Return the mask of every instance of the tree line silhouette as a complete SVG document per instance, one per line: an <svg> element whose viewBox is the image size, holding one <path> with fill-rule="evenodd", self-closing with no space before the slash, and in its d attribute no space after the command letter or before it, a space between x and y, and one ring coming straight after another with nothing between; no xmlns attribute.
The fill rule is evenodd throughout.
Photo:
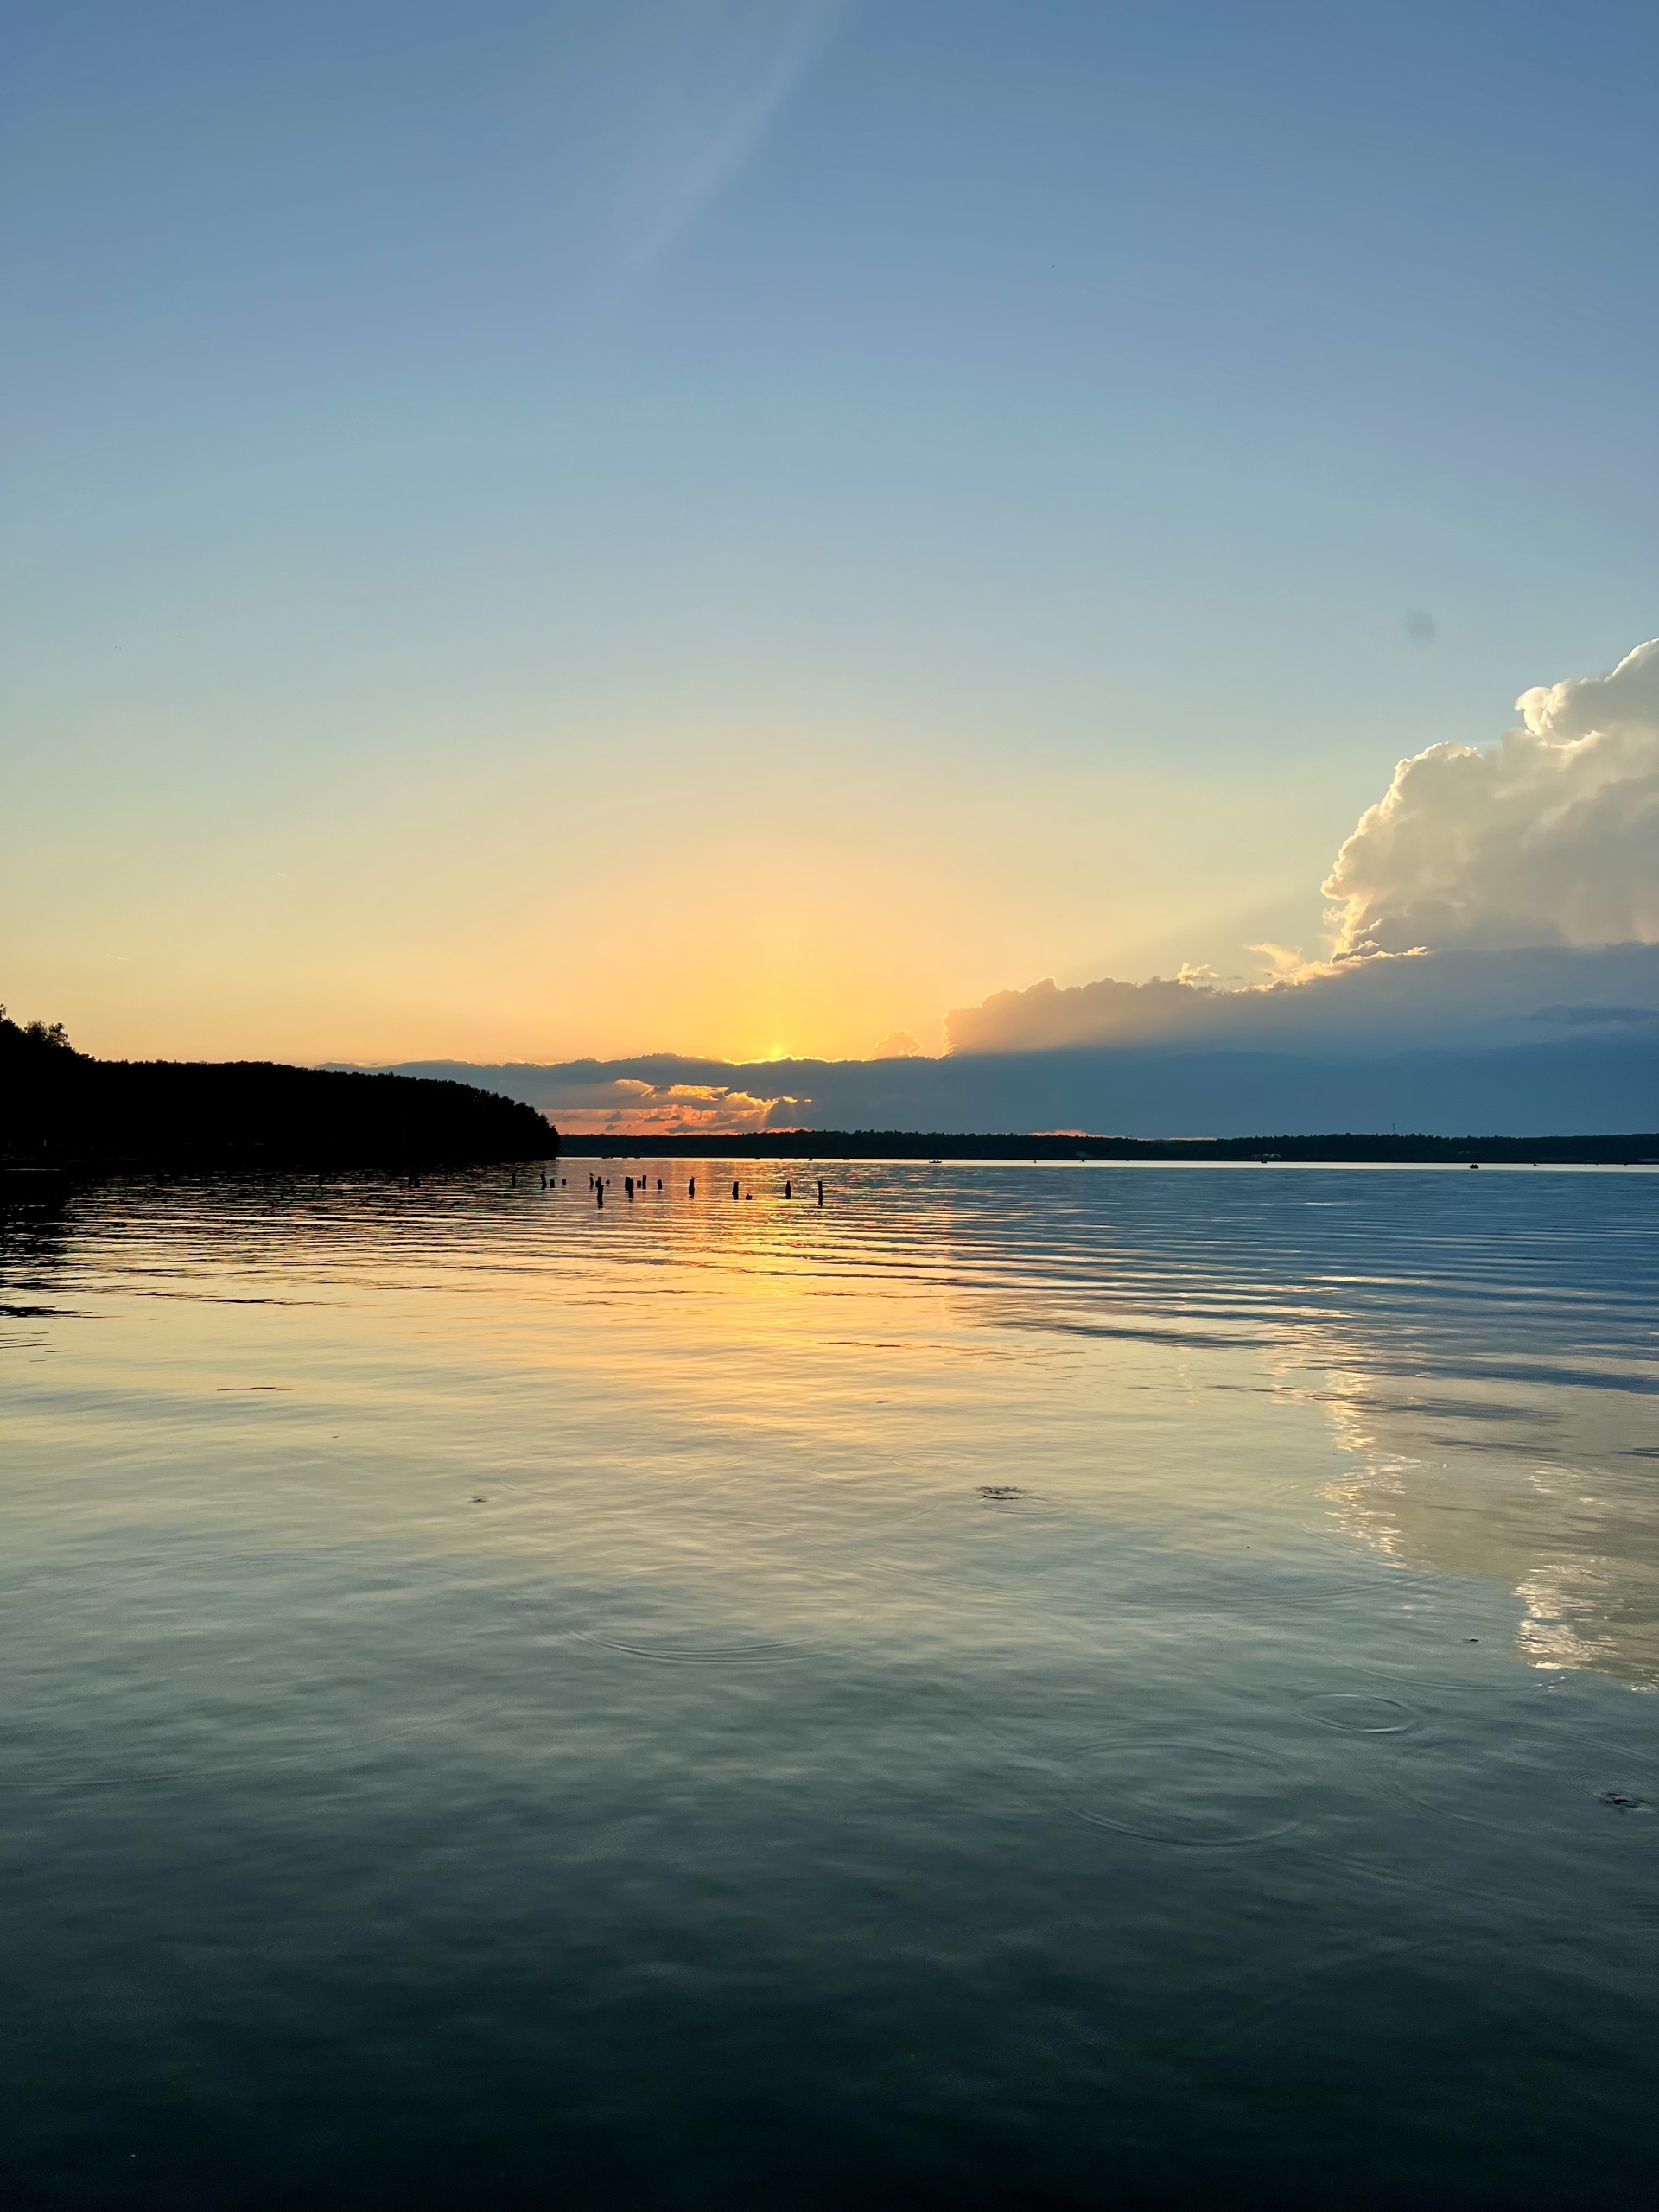
<svg viewBox="0 0 1659 2212"><path fill-rule="evenodd" d="M948 1160L1082 1162L1135 1161L1242 1161L1376 1164L1624 1164L1659 1162L1659 1132L1572 1135L1442 1137L1422 1134L1340 1133L1211 1138L1145 1139L1079 1133L968 1133L797 1128L735 1133L575 1133L563 1139L564 1153L576 1157Z"/></svg>
<svg viewBox="0 0 1659 2212"><path fill-rule="evenodd" d="M73 1049L61 1023L16 1022L0 1007L0 1159L29 1166L132 1166L192 1169L310 1166L413 1168L546 1159L560 1150L559 1134L531 1106L457 1081L314 1069L271 1062L103 1061Z"/></svg>

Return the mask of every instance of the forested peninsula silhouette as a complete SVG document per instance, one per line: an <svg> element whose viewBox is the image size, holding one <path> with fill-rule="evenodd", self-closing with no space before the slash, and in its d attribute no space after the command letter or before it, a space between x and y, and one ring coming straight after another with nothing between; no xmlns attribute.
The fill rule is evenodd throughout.
<svg viewBox="0 0 1659 2212"><path fill-rule="evenodd" d="M11 1168L219 1170L270 1167L414 1169L548 1158L559 1151L559 1135L543 1115L526 1104L461 1082L386 1074L348 1073L266 1062L107 1061L75 1051L60 1024L17 1023L0 1010L0 1165Z"/></svg>

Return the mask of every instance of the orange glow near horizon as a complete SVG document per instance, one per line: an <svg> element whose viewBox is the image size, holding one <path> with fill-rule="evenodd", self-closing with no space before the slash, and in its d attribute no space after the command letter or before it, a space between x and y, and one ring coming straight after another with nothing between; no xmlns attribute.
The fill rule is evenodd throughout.
<svg viewBox="0 0 1659 2212"><path fill-rule="evenodd" d="M319 813L310 777L292 776L259 807L226 807L198 792L168 831L182 842L160 880L153 860L159 830L120 779L92 779L60 894L48 901L11 895L3 996L16 1015L64 1020L76 1045L100 1055L383 1064L427 1059L541 1063L666 1052L735 1063L870 1057L897 1031L938 1053L947 1010L1057 972L1064 982L1147 971L1264 930L1236 916L1278 887L1253 853L1239 875L1240 819L1266 810L1283 839L1286 794L1252 792L1221 777L1180 798L1124 770L953 772L914 742L867 753L816 791L750 758L741 774L710 780L700 762L646 758L642 740L609 766L510 778L502 792L434 760L388 791L342 771ZM1284 874L1306 884L1332 848L1323 827L1308 836L1316 863L1286 864ZM1299 787L1306 814L1318 817L1318 791Z"/></svg>

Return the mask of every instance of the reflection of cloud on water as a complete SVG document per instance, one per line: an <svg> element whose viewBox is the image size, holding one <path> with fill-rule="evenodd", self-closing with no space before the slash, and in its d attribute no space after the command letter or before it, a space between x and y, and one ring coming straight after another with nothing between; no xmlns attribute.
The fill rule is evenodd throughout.
<svg viewBox="0 0 1659 2212"><path fill-rule="evenodd" d="M1521 1649L1537 1665L1591 1668L1607 1662L1611 1672L1620 1673L1618 1644L1611 1634L1580 1634L1572 1617L1576 1612L1588 1623L1603 1618L1609 1599L1616 1594L1616 1578L1609 1570L1611 1563L1605 1560L1557 1562L1542 1567L1530 1580L1517 1586L1516 1593L1529 1608L1517 1633Z"/></svg>
<svg viewBox="0 0 1659 2212"><path fill-rule="evenodd" d="M1659 1688L1659 1487L1641 1449L1651 1428L1651 1400L1643 1393L1552 1386L1547 1401L1535 1386L1460 1382L1457 1398L1402 1396L1398 1358L1384 1344L1342 1342L1319 1330L1296 1349L1300 1378L1281 1354L1280 1388L1322 1402L1351 1471L1324 1491L1343 1530L1395 1562L1502 1583L1521 1604L1516 1649L1535 1667L1587 1669Z"/></svg>
<svg viewBox="0 0 1659 2212"><path fill-rule="evenodd" d="M1659 1378L1651 1319L1659 1299L1659 1187L1649 1175L1503 1174L1129 1169L961 1180L949 1203L953 1280L990 1292L998 1319L1072 1336L1187 1345L1196 1387L1249 1388L1205 1362L1224 1346L1252 1351L1264 1388L1318 1410L1333 1432L1344 1465L1325 1490L1320 1522L1400 1567L1495 1583L1515 1599L1517 1655L1530 1664L1588 1668L1633 1684L1659 1688L1659 1458L1653 1441Z"/></svg>
<svg viewBox="0 0 1659 2212"><path fill-rule="evenodd" d="M1078 1338L1185 1345L1194 1356L1194 1387L1241 1388L1201 1365L1211 1351L1252 1349L1268 1390L1318 1408L1334 1433L1344 1468L1325 1491L1322 1522L1401 1567L1497 1583L1518 1606L1516 1651L1529 1664L1591 1669L1633 1684L1659 1688L1659 1459L1651 1442L1659 1382L1650 1322L1658 1284L1652 1178L1332 1173L1272 1178L1246 1171L1124 1170L1033 1179L1018 1195L1010 1173L979 1194L965 1178L950 1205L952 1280L990 1293L998 1320Z"/></svg>

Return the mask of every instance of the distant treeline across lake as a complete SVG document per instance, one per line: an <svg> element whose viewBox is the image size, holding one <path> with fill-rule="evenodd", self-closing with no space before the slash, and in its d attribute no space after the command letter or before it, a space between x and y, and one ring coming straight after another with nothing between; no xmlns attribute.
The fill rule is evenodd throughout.
<svg viewBox="0 0 1659 2212"><path fill-rule="evenodd" d="M524 1103L459 1082L382 1074L346 1073L261 1062L102 1061L73 1051L58 1027L12 1022L0 1013L0 1162L16 1167L59 1166L92 1170L130 1166L203 1172L221 1168L365 1167L406 1173L420 1167L541 1160L557 1153L560 1139L543 1116Z"/></svg>
<svg viewBox="0 0 1659 2212"><path fill-rule="evenodd" d="M460 1080L327 1070L261 1062L102 1061L73 1050L60 1027L13 1022L0 1010L0 1166L102 1170L130 1167L207 1172L220 1168L352 1167L405 1173L423 1167L545 1160L559 1153L603 1158L852 1159L1193 1162L1260 1160L1369 1163L1659 1164L1659 1132L1571 1136L1452 1138L1362 1133L1153 1140L1070 1132L1037 1134L801 1129L733 1133L609 1132L563 1137L534 1107Z"/></svg>
<svg viewBox="0 0 1659 2212"><path fill-rule="evenodd" d="M745 1134L569 1134L562 1139L563 1152L573 1156L620 1158L898 1159L1041 1161L1212 1161L1271 1160L1307 1162L1499 1164L1659 1164L1659 1133L1570 1136L1451 1138L1357 1133L1207 1139L1147 1140L1070 1133L1033 1135L791 1129Z"/></svg>

